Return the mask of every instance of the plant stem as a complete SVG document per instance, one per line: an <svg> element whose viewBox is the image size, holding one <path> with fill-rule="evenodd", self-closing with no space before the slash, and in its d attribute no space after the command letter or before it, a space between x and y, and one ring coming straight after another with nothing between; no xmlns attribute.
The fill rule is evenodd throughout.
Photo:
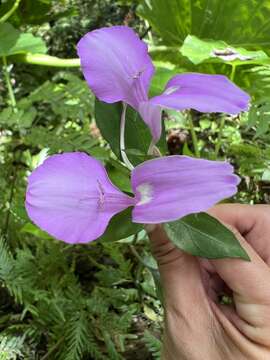
<svg viewBox="0 0 270 360"><path fill-rule="evenodd" d="M31 64L36 65L46 66L59 67L80 67L80 60L79 58L67 59L63 59L53 56L42 54L35 54L28 53L24 54L16 55L12 56L12 60L15 62L19 62Z"/></svg>
<svg viewBox="0 0 270 360"><path fill-rule="evenodd" d="M5 56L3 56L3 71L9 96L11 105L14 112L17 112L17 106L16 101L12 87L11 81L7 65L7 61Z"/></svg>
<svg viewBox="0 0 270 360"><path fill-rule="evenodd" d="M235 64L231 64L232 70L231 68L230 80L233 81L234 81L234 80L236 69L237 66Z"/></svg>
<svg viewBox="0 0 270 360"><path fill-rule="evenodd" d="M221 147L221 143L223 132L224 127L226 119L226 118L224 115L221 120L220 125L218 131L219 131L218 136L218 138L215 146L215 150L214 155L215 153L215 159L217 158Z"/></svg>
<svg viewBox="0 0 270 360"><path fill-rule="evenodd" d="M16 0L10 10L0 18L0 23L3 23L7 21L12 15L16 10L18 7L21 1L22 0Z"/></svg>
<svg viewBox="0 0 270 360"><path fill-rule="evenodd" d="M138 253L135 247L133 246L135 245L129 245L129 247L133 255L137 258L138 262L151 271L151 270L155 270L155 268L148 265Z"/></svg>
<svg viewBox="0 0 270 360"><path fill-rule="evenodd" d="M194 127L192 116L191 114L188 114L188 118L190 131L192 139L194 151L196 157L200 158L200 153L198 145L198 140Z"/></svg>
<svg viewBox="0 0 270 360"><path fill-rule="evenodd" d="M221 143L222 139L223 131L225 124L226 120L226 116L223 116L221 120L220 125L218 131L219 131L217 141L215 146L215 150L214 155L215 153L215 158L217 158L221 147ZM230 80L233 81L234 81L235 74L237 65L233 64L231 64L231 69Z"/></svg>
<svg viewBox="0 0 270 360"><path fill-rule="evenodd" d="M125 130L126 116L126 112L127 106L123 101L123 108L121 116L120 129L120 150L123 162L124 162L127 167L131 170L135 169L134 168L134 167L129 160L126 154L125 147Z"/></svg>

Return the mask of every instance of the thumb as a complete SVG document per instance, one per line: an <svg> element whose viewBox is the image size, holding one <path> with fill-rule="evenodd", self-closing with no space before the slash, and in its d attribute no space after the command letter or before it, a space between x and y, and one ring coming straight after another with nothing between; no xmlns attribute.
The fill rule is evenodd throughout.
<svg viewBox="0 0 270 360"><path fill-rule="evenodd" d="M189 314L194 313L194 306L200 307L200 311L202 311L201 307L205 307L206 303L207 303L198 260L194 257L176 248L170 240L161 225L158 225L148 234L150 239L151 247L153 255L156 259L159 267L161 282L166 307L171 306L179 312Z"/></svg>

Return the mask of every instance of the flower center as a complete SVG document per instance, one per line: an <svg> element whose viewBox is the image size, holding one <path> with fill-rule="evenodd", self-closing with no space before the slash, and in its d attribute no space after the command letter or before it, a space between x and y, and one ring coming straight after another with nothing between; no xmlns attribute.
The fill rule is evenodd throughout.
<svg viewBox="0 0 270 360"><path fill-rule="evenodd" d="M135 205L143 205L148 203L152 200L153 196L153 187L149 183L145 183L140 185L136 188L136 193L137 191L140 195L140 199L138 203Z"/></svg>

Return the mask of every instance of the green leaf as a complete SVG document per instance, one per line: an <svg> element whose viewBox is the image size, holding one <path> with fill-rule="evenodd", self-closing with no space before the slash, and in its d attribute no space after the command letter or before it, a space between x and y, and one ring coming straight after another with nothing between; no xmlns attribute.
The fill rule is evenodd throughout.
<svg viewBox="0 0 270 360"><path fill-rule="evenodd" d="M153 27L161 37L164 43L171 46L176 45L181 45L186 37L190 34L206 39L223 40L234 46L241 46L253 49L263 47L268 48L270 44L270 23L268 20L270 17L270 5L269 0L247 0L243 1L235 0L226 1L216 0L169 0L150 0L142 0L141 4L138 9L138 13L146 19Z"/></svg>
<svg viewBox="0 0 270 360"><path fill-rule="evenodd" d="M174 244L177 247L193 255L212 259L229 257L236 258L241 258L245 260L249 260L249 257L238 241L234 234L223 225L216 219L205 213L194 214L189 215L179 220L166 224L165 228L170 239Z"/></svg>
<svg viewBox="0 0 270 360"><path fill-rule="evenodd" d="M33 36L31 33L22 33L18 30L14 28L11 24L7 23L2 23L4 24L0 24L0 56L7 56L24 53L46 53L46 46L44 42L41 38Z"/></svg>
<svg viewBox="0 0 270 360"><path fill-rule="evenodd" d="M143 225L141 224L137 224L132 222L131 217L131 210L130 208L125 210L119 214L115 215L111 220L105 232L101 237L100 239L106 241L114 241L126 238L132 235L137 233L143 229Z"/></svg>
<svg viewBox="0 0 270 360"><path fill-rule="evenodd" d="M122 103L110 104L104 103L96 100L95 107L95 117L97 125L103 137L110 145L112 150L119 159L121 159L120 150L120 124L122 109ZM126 149L134 149L139 150L140 155L136 155L133 150L132 153L129 157L132 163L136 165L148 158L147 153L151 140L151 135L149 129L136 111L129 107L128 106L126 117L125 141ZM166 146L164 133L158 144L161 152L165 152Z"/></svg>
<svg viewBox="0 0 270 360"><path fill-rule="evenodd" d="M244 63L252 60L261 61L263 62L264 60L269 59L266 53L261 50L257 51L249 51L243 48L239 47L234 48L223 41L206 40L202 40L195 36L188 35L185 40L180 50L181 53L189 59L192 63L196 65L203 62L208 60L213 61L230 62L237 62Z"/></svg>

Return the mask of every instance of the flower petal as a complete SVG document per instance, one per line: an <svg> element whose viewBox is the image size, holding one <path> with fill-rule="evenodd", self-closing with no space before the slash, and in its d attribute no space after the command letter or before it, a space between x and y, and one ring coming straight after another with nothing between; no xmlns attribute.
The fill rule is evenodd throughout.
<svg viewBox="0 0 270 360"><path fill-rule="evenodd" d="M156 105L152 105L149 101L144 101L139 104L139 109L138 109L141 116L144 121L148 126L150 129L153 140L156 144L160 138L162 130L161 121L161 117L162 111L161 107Z"/></svg>
<svg viewBox="0 0 270 360"><path fill-rule="evenodd" d="M154 71L154 67L148 53L147 45L139 39L138 35L130 28L126 26L112 26L114 27L103 28L87 33L79 42L77 46L78 54L80 58L83 74L89 86L98 98L105 102L111 103L119 101L123 101L136 108L137 108L140 101L147 100L147 94L150 81Z"/></svg>
<svg viewBox="0 0 270 360"><path fill-rule="evenodd" d="M214 75L191 73L187 73L185 74L177 75L170 80L166 86L165 92L161 95L155 97L150 100L152 104L159 105L166 108L171 108L179 110L190 109L194 109L201 112L221 112L231 114L235 114L247 110L250 99L249 95L242 90L229 80L226 76L220 75Z"/></svg>
<svg viewBox="0 0 270 360"><path fill-rule="evenodd" d="M182 156L175 155L175 156L164 157L146 161L135 168L132 173L131 181L133 190L135 194L136 204L132 212L133 221L139 223L160 223L175 220L189 214L207 210L216 203L223 199L231 196L236 193L239 180L237 176L233 174L233 168L229 163L205 160Z"/></svg>
<svg viewBox="0 0 270 360"><path fill-rule="evenodd" d="M36 225L58 239L70 243L85 243L94 240L103 234L112 216L133 204L134 200L121 192L113 186L108 177L104 166L97 160L84 153L76 152L54 155L50 157L29 176L28 185L26 196L26 208L29 216Z"/></svg>

